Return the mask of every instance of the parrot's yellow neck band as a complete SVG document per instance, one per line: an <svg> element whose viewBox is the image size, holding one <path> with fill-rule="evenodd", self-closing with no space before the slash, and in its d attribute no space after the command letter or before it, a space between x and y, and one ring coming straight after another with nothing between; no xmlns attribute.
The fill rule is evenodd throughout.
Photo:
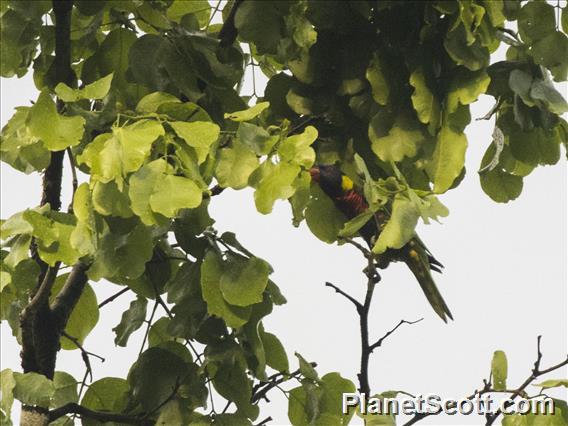
<svg viewBox="0 0 568 426"><path fill-rule="evenodd" d="M343 174L342 179L341 186L343 191L346 192L352 190L354 185L352 180L348 177L344 175Z"/></svg>

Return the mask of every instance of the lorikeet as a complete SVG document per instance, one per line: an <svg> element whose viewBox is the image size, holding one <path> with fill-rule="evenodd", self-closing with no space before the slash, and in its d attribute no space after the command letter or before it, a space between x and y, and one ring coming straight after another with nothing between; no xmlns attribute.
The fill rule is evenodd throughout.
<svg viewBox="0 0 568 426"><path fill-rule="evenodd" d="M447 318L453 319L452 315L441 295L431 275L431 270L441 272L442 264L434 258L419 238L415 235L406 245L399 249L389 249L383 256L390 261L402 261L408 266L418 281L429 302L436 313L447 323ZM351 179L342 173L336 165L320 165L312 168L310 172L313 181L317 182L325 194L331 198L338 209L350 220L368 209L368 205L362 193L358 191ZM376 218L372 218L360 229L359 233L371 248L374 239L380 232L380 224L386 223L387 219L384 212L378 212Z"/></svg>

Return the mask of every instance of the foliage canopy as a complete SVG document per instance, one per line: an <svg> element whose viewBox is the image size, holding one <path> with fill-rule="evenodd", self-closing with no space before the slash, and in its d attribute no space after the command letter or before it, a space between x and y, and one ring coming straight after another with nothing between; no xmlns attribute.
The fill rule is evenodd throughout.
<svg viewBox="0 0 568 426"><path fill-rule="evenodd" d="M427 222L449 214L437 196L458 187L465 174L466 128L471 121L470 106L482 93L495 97L495 106L486 118L495 118L495 129L479 170L481 188L496 202L508 202L520 196L524 180L537 166L557 163L568 141L567 104L552 83L566 81L568 66L568 10L539 1L468 0L416 2L380 1L229 1L222 10L224 25L211 23L219 8L205 0L1 1L2 77L22 76L31 71L40 95L32 106L20 106L2 131L1 160L23 173L44 173L44 196L40 206L22 211L2 222L1 318L9 323L23 350L23 372L2 371L2 423L8 424L14 398L42 413L57 424L71 424L71 413L80 414L85 425L98 424L97 420L127 423L249 425L259 417L261 403L267 392L285 380L298 379L300 385L289 392L289 419L294 424L344 425L352 415L341 415L341 392L353 392L356 386L338 373L320 374L297 353L299 369L292 368L282 342L263 326L263 319L286 300L270 277L273 268L240 244L233 233L218 234L208 211L209 199L225 189L253 188L256 209L268 215L278 200L290 201L294 225L305 220L315 236L329 244L355 235L373 212L386 212L390 218L372 250L378 254L408 243L419 220ZM127 346L130 335L145 324L149 302L152 306L145 348L124 379L106 376L90 384L86 392L70 374L54 370L57 350L77 350L99 319L99 307L93 288L104 278L137 295L114 330L116 345ZM337 163L364 191L370 211L348 222L319 188L310 184L309 168L315 164ZM61 170L64 152L89 181L75 186L71 207L60 212ZM240 88L247 65L270 77L263 98L242 96ZM506 357L497 352L492 365L495 390L506 390ZM230 403L223 413L207 411L209 393L215 392ZM503 42L507 45L506 60L492 63L491 56ZM534 418L505 417L504 424L533 424ZM568 410L560 409L550 424L567 424ZM566 385L563 380L546 380L542 388ZM395 424L389 415L376 422L367 418L368 424ZM72 266L71 273L58 273L63 266Z"/></svg>

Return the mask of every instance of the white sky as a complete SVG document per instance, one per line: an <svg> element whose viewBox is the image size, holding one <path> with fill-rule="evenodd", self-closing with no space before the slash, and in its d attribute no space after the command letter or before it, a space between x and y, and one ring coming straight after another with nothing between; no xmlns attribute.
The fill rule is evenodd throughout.
<svg viewBox="0 0 568 426"><path fill-rule="evenodd" d="M540 167L527 178L521 197L507 205L496 204L482 192L476 171L485 150L490 143L493 121L474 121L466 131L469 141L466 162L468 172L460 187L440 197L451 212L441 225L420 226L418 233L445 267L443 275L435 274L436 281L456 320L446 325L433 312L411 274L404 265L397 264L382 272L383 280L376 290L370 319L371 337L378 338L402 319L413 320L424 317L419 324L401 327L371 357L370 379L373 392L403 390L415 394L437 393L444 398L461 398L473 392L488 375L493 352L499 348L507 353L509 361L509 385L516 388L529 374L536 357L536 336L542 334L543 366L555 364L566 357L568 332L567 309L567 169L565 160L552 167ZM292 368L296 367L294 351L317 363L320 374L336 371L356 382L360 354L358 320L353 308L347 301L323 285L329 280L358 298L364 296L363 261L358 251L348 246L328 245L314 238L303 223L298 230L292 226L288 203L278 202L272 214L264 216L256 212L251 190L227 191L212 200L210 211L218 229L234 231L246 247L272 264L275 272L272 277L288 299L288 304L277 308L265 321L265 328L278 336L287 349ZM96 379L106 376L126 377L127 369L136 357L143 334L142 328L130 339L131 349L114 348L112 330L132 299L131 293L102 308L99 323L85 343L86 349L106 357L105 364L92 359ZM16 212L38 204L40 199L40 176L22 174L1 163L1 217L6 218ZM1 126L10 118L14 106L27 104L38 97L31 76L20 79L1 79ZM1 368L19 369L19 349L7 324L1 323ZM270 414L278 426L288 424L286 398L275 389L269 396L271 404L262 406L259 421ZM58 369L71 372L79 381L85 373L79 351L61 351L58 360ZM434 425L479 424L480 420L472 416L456 418L437 416L419 423ZM492 98L483 96L472 108L472 118L481 117L492 107ZM118 287L104 282L92 284L100 301L117 291ZM64 178L64 206L68 203L71 185L68 173ZM567 378L568 369L551 374L549 378ZM243 93L251 92L250 75ZM549 393L566 398L566 390Z"/></svg>

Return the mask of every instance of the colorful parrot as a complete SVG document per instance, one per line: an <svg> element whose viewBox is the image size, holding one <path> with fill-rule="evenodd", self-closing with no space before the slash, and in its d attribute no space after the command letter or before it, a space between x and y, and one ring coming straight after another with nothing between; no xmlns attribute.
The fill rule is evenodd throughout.
<svg viewBox="0 0 568 426"><path fill-rule="evenodd" d="M383 256L390 261L401 261L405 263L415 276L434 311L447 323L447 318L453 319L452 315L436 285L431 274L431 270L441 272L442 264L434 258L420 239L416 236L400 249L388 249ZM358 191L353 182L348 176L344 175L336 165L319 165L310 169L311 179L318 183L324 193L332 199L336 207L349 219L356 217L368 209L368 205L362 193ZM386 223L387 218L384 212L376 212L377 217L369 220L358 232L371 248L380 231L380 224ZM379 266L386 267L389 262Z"/></svg>

